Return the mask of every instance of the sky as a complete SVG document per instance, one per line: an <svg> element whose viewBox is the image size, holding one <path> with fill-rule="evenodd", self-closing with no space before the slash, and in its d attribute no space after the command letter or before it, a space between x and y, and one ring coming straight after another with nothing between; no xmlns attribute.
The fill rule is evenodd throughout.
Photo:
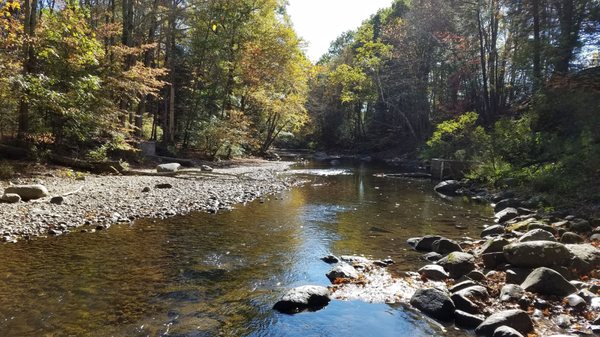
<svg viewBox="0 0 600 337"><path fill-rule="evenodd" d="M378 9L390 6L394 0L289 0L288 13L292 20L295 29L299 36L308 43L307 54L311 61L315 62L328 50L330 43L345 31L356 29L364 20L368 19L370 15L376 13Z"/></svg>

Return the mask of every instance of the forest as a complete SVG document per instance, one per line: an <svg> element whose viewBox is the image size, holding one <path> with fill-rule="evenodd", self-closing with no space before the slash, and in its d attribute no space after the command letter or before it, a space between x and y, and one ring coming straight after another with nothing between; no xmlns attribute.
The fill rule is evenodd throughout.
<svg viewBox="0 0 600 337"><path fill-rule="evenodd" d="M0 140L27 148L36 160L52 153L105 161L114 151L135 149L140 141L158 141L160 152L172 155L193 155L208 159L265 154L274 146L370 154L383 159L398 156L426 159L437 157L476 162L470 177L493 184L518 184L553 193L599 200L600 146L598 93L600 86L600 3L596 0L399 0L364 21L361 26L338 37L315 65L304 55L305 42L297 36L283 0L67 0L2 0L0 10Z"/></svg>

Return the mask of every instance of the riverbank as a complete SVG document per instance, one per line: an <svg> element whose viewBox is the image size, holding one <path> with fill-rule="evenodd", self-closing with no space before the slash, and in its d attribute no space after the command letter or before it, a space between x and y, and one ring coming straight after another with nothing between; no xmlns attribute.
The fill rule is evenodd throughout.
<svg viewBox="0 0 600 337"><path fill-rule="evenodd" d="M116 223L128 223L138 218L161 218L185 214L196 211L216 212L230 208L237 204L242 204L283 191L298 183L293 177L285 177L278 174L288 169L293 162L273 162L261 160L241 160L230 163L227 167L215 168L213 171L190 175L167 176L115 175L99 175L79 173L64 168L39 166L9 181L0 181L0 190L7 188L11 183L22 184L43 184L48 190L49 196L41 199L11 204L7 203L0 203L0 239L6 242L14 242L18 240L51 235L62 235L74 230L93 231L105 229Z"/></svg>

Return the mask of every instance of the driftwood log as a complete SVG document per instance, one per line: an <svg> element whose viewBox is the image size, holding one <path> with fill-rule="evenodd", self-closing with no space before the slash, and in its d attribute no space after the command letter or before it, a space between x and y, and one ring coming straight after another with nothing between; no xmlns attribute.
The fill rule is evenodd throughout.
<svg viewBox="0 0 600 337"><path fill-rule="evenodd" d="M85 170L95 173L121 173L126 170L122 163L118 161L88 161L79 159L56 155L52 154L49 158L51 162L57 164L66 166L78 169Z"/></svg>

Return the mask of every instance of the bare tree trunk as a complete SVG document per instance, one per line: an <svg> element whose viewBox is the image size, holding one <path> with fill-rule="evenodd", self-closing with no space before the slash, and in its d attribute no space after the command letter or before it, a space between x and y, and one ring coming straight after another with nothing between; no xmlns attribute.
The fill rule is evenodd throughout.
<svg viewBox="0 0 600 337"><path fill-rule="evenodd" d="M35 30L37 25L37 8L38 0L25 0L24 5L24 32L27 37L24 42L24 59L22 72L25 77L35 71L36 63L36 56L34 46L30 43L35 34ZM25 140L30 129L30 106L28 100L29 91L25 90L20 100L19 105L18 132L17 138L22 141Z"/></svg>

